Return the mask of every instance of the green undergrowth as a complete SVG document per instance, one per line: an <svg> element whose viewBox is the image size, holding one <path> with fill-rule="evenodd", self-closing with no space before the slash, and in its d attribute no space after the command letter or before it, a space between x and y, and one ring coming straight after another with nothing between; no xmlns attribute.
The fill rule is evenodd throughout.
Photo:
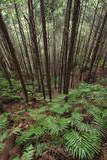
<svg viewBox="0 0 107 160"><path fill-rule="evenodd" d="M22 88L20 82L20 81L13 79L11 79L12 85L13 86L9 86L8 80L7 80L3 77L4 76L0 74L0 95L1 99L5 100L6 99L7 101L11 101L13 100L18 101L22 99L22 93L21 95L22 91ZM29 80L26 85L27 89L29 95L32 95L32 84Z"/></svg>
<svg viewBox="0 0 107 160"><path fill-rule="evenodd" d="M104 86L107 86L107 78L104 78L100 80L99 81L98 83Z"/></svg>
<svg viewBox="0 0 107 160"><path fill-rule="evenodd" d="M75 89L69 92L68 99L67 103L65 100L64 95L61 95L56 98L50 103L46 106L41 107L36 109L27 109L26 114L27 112L26 120L33 121L33 122L28 128L23 130L19 125L11 129L7 129L11 133L15 132L17 135L16 144L23 147L22 152L22 157L14 157L13 160L32 160L33 158L38 159L43 153L51 148L63 148L63 150L67 151L69 155L75 159L85 160L87 159L94 160L96 155L100 153L103 140L106 138L107 124L107 89L100 85L81 84L78 89ZM9 115L3 115L2 120L0 126L4 126L7 125L6 117L4 117ZM21 117L23 113L22 114L18 113L16 118L15 116L15 121ZM2 144L2 139L1 142Z"/></svg>
<svg viewBox="0 0 107 160"><path fill-rule="evenodd" d="M7 140L8 134L9 133L7 129L8 128L9 120L9 113L4 113L0 115L0 152L1 152L4 146L5 142L6 138Z"/></svg>

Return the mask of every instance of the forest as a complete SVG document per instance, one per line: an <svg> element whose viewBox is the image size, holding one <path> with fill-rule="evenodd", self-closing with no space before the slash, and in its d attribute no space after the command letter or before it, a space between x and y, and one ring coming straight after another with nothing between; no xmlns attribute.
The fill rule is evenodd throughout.
<svg viewBox="0 0 107 160"><path fill-rule="evenodd" d="M0 0L0 160L107 160L107 0Z"/></svg>

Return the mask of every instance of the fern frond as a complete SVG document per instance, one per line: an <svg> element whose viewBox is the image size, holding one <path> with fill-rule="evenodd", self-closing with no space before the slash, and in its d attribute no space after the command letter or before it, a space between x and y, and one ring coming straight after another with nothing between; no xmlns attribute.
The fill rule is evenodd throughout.
<svg viewBox="0 0 107 160"><path fill-rule="evenodd" d="M78 123L82 122L83 118L81 114L82 113L75 112L73 114L72 112L71 121L71 126L73 126L77 124Z"/></svg>
<svg viewBox="0 0 107 160"><path fill-rule="evenodd" d="M53 116L48 116L44 121L44 123L42 120L41 125L42 127L43 125L43 129L44 128L49 132L51 133L49 134L54 134L58 135L59 131L59 127L57 123L56 118L52 117Z"/></svg>
<svg viewBox="0 0 107 160"><path fill-rule="evenodd" d="M32 109L28 110L29 114L32 119L37 121L45 118L47 116L43 113L46 112L46 108L44 107L43 107L40 109L33 110L35 109L30 110Z"/></svg>
<svg viewBox="0 0 107 160"><path fill-rule="evenodd" d="M21 158L21 160L32 160L33 158L34 153L35 151L33 145L28 145L30 146L26 147Z"/></svg>
<svg viewBox="0 0 107 160"><path fill-rule="evenodd" d="M4 142L5 140L8 136L8 132L6 131L2 133L1 131L0 136L0 142Z"/></svg>
<svg viewBox="0 0 107 160"><path fill-rule="evenodd" d="M92 159L96 153L98 153L100 150L101 142L101 138L95 134L88 133L82 132L80 132L80 133L74 130L73 129L70 133L70 131L64 135L64 139L66 140L66 146L68 150L73 156L74 158L78 158L82 160L83 159Z"/></svg>
<svg viewBox="0 0 107 160"><path fill-rule="evenodd" d="M14 134L19 135L21 132L21 128L17 127L13 128L12 129L11 134Z"/></svg>
<svg viewBox="0 0 107 160"><path fill-rule="evenodd" d="M10 114L6 113L3 113L5 114L0 115L0 128L3 129L7 128L8 124L8 115Z"/></svg>
<svg viewBox="0 0 107 160"><path fill-rule="evenodd" d="M49 147L48 144L44 143L40 143L38 144L37 144L35 149L35 153L37 157L42 155L44 151L45 152L48 148Z"/></svg>
<svg viewBox="0 0 107 160"><path fill-rule="evenodd" d="M46 107L41 107L41 108L34 110L36 109L29 109L28 112L30 113L34 113L34 114L38 113L38 114L47 112L46 111Z"/></svg>
<svg viewBox="0 0 107 160"><path fill-rule="evenodd" d="M21 144L26 143L33 138L33 137L38 138L44 134L45 133L45 129L41 127L36 127L32 126L30 129L22 133L21 136L18 137L16 141L18 143L16 144Z"/></svg>
<svg viewBox="0 0 107 160"><path fill-rule="evenodd" d="M71 118L59 118L57 123L58 123L60 130L61 131L63 131L68 128L69 125L71 121Z"/></svg>
<svg viewBox="0 0 107 160"><path fill-rule="evenodd" d="M104 114L102 110L96 107L92 107L92 108L88 110L93 116L94 118L93 123L93 127L97 129L100 135L101 134L103 137L105 135L105 131L107 128L107 123L106 110L105 113L105 117L103 116Z"/></svg>
<svg viewBox="0 0 107 160"><path fill-rule="evenodd" d="M4 143L0 142L0 153L2 151L4 147Z"/></svg>
<svg viewBox="0 0 107 160"><path fill-rule="evenodd" d="M15 157L11 160L19 160L21 159L17 156L18 157Z"/></svg>
<svg viewBox="0 0 107 160"><path fill-rule="evenodd" d="M52 103L52 104L49 110L52 112L60 114L62 114L69 111L70 106L68 105L70 104L64 104L56 103Z"/></svg>
<svg viewBox="0 0 107 160"><path fill-rule="evenodd" d="M53 103L61 103L62 102L63 104L64 100L64 95L63 94L59 96L58 97L53 99Z"/></svg>

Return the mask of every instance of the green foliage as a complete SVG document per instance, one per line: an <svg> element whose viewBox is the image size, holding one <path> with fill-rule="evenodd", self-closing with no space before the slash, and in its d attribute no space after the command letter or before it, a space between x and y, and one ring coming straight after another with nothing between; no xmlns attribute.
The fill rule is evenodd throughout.
<svg viewBox="0 0 107 160"><path fill-rule="evenodd" d="M12 159L13 160L20 160L20 158L18 156Z"/></svg>
<svg viewBox="0 0 107 160"><path fill-rule="evenodd" d="M12 129L11 134L19 135L21 132L21 128L17 127L16 127Z"/></svg>
<svg viewBox="0 0 107 160"><path fill-rule="evenodd" d="M4 147L4 143L6 139L8 136L7 128L8 126L8 118L9 114L8 113L4 113L0 115L0 150L1 152Z"/></svg>
<svg viewBox="0 0 107 160"><path fill-rule="evenodd" d="M105 135L105 131L107 128L107 111L106 113L107 110L103 111L101 109L94 107L92 109L91 107L88 111L94 116L94 121L93 122L94 126L103 137Z"/></svg>
<svg viewBox="0 0 107 160"><path fill-rule="evenodd" d="M37 153L35 153L37 157L42 155L44 151L45 152L48 148L49 147L48 144L44 143L38 143L35 148L35 152Z"/></svg>
<svg viewBox="0 0 107 160"><path fill-rule="evenodd" d="M43 121L41 121L41 125L44 129L45 128L46 131L52 135L58 135L62 132L67 128L69 123L69 119L63 118L61 118L57 117L57 118L50 116L49 116Z"/></svg>
<svg viewBox="0 0 107 160"><path fill-rule="evenodd" d="M19 95L22 91L22 87L19 80L11 79L12 85L12 87L10 87L8 81L4 78L2 74L0 74L0 94L2 97L6 97L7 100L13 100L18 101L22 99L21 95L20 97ZM32 85L30 81L28 82L30 83L26 84L26 85L28 93L28 94L32 94Z"/></svg>
<svg viewBox="0 0 107 160"><path fill-rule="evenodd" d="M66 142L66 146L68 150L73 156L74 157L81 159L90 159L94 158L96 152L97 154L100 150L101 142L101 137L98 136L97 133L93 134L93 133L78 132L74 130L70 130L72 131L67 131L69 132L65 134L64 137L64 138Z"/></svg>
<svg viewBox="0 0 107 160"><path fill-rule="evenodd" d="M94 158L95 155L99 153L101 147L102 139L105 135L107 130L107 101L105 97L107 90L100 86L101 85L96 85L82 84L79 88L72 91L68 96L68 102L65 102L64 95L59 96L46 106L42 106L36 109L28 109L27 111L29 115L29 120L33 120L34 123L27 129L25 131L17 126L9 131L11 134L14 133L18 135L16 142L19 146L20 145L24 146L23 150L23 154L21 158L15 157L16 159L20 159L22 160L27 159L31 160L34 155L37 158L43 154L47 149L57 147L64 147L73 157L81 160ZM7 128L8 122L8 115L9 114L5 113L0 116L0 122L1 130L5 131L5 128ZM0 144L0 149L1 151L4 145L4 141L8 133L2 132L0 136L1 137ZM25 110L17 113L19 117L24 115ZM105 107L102 102L104 100ZM101 93L101 98L100 96Z"/></svg>
<svg viewBox="0 0 107 160"><path fill-rule="evenodd" d="M21 86L19 82L20 81L17 81L13 79L11 80L12 82L13 87L11 89L8 82L8 81L3 78L0 78L0 95L4 97L6 97L6 99L18 100L22 99L20 98L22 97L15 95L21 92Z"/></svg>
<svg viewBox="0 0 107 160"><path fill-rule="evenodd" d="M1 131L0 134L0 150L1 152L4 147L4 142L8 136L8 135L7 131Z"/></svg>
<svg viewBox="0 0 107 160"><path fill-rule="evenodd" d="M31 109L28 110L30 116L33 120L37 120L45 118L47 116L43 113L46 111L46 107L42 107L39 109L35 109L37 110Z"/></svg>
<svg viewBox="0 0 107 160"><path fill-rule="evenodd" d="M5 130L4 132L0 134L0 142L5 142L3 141L7 138L8 134Z"/></svg>
<svg viewBox="0 0 107 160"><path fill-rule="evenodd" d="M27 144L26 143L30 141L28 140L31 140L33 136L35 139L36 139L43 135L45 131L45 129L41 127L37 126L39 127L32 126L26 131L22 132L21 136L18 137L16 142L19 144L25 144L23 143Z"/></svg>
<svg viewBox="0 0 107 160"><path fill-rule="evenodd" d="M107 127L106 125L107 123L107 113L104 112L107 106L107 100L106 98L107 90L103 88L103 87L99 85L81 84L79 88L72 91L69 95L68 104L64 103L64 96L61 97L62 99L59 98L54 101L51 106L52 108L50 109L52 112L59 113L69 112L68 123L65 129L70 128L74 130L68 130L65 134L66 130L64 130L65 136L64 134L64 138L66 141L66 146L68 150L73 156L74 157L76 157L80 159L90 159L94 157L96 153L98 153L100 150L102 138L105 134L105 131ZM70 113L76 105L82 107L82 106L86 109L86 113L84 114L88 114L90 113L93 118L92 117L91 123L84 122L83 115L80 111L78 106L78 110L75 110L72 114ZM105 101L105 108L102 108L104 103ZM64 108L64 104L66 104L66 109Z"/></svg>
<svg viewBox="0 0 107 160"><path fill-rule="evenodd" d="M1 143L0 141L0 153L2 151L4 147L4 143Z"/></svg>
<svg viewBox="0 0 107 160"><path fill-rule="evenodd" d="M8 125L8 115L10 114L6 113L2 113L4 114L0 115L0 129L6 129Z"/></svg>
<svg viewBox="0 0 107 160"><path fill-rule="evenodd" d="M101 147L102 137L105 136L106 131L107 127L106 125L107 123L107 108L106 110L107 104L105 107L101 107L100 103L97 102L97 100L101 101L101 98L97 98L100 96L100 92L103 97L107 94L107 90L102 87L99 85L82 84L79 88L72 91L68 96L68 102L64 102L64 95L62 95L53 100L53 102L48 105L49 106L38 108L40 109L33 110L35 109L29 109L28 111L30 116L35 122L35 124L30 127L27 131L21 132L21 134L17 139L17 143L20 144L35 143L36 152L35 154L37 157L41 155L48 147L59 146L61 145L65 147L74 158L78 158L82 160L85 159L92 159L98 153L99 153ZM82 113L81 111L82 106L86 112ZM89 119L90 123L86 120L84 120L84 116ZM105 105L107 101L105 99Z"/></svg>
<svg viewBox="0 0 107 160"><path fill-rule="evenodd" d="M55 103L57 102L53 103L52 104L50 110L50 111L55 113L62 114L66 112L69 112L69 108L70 108L69 104Z"/></svg>
<svg viewBox="0 0 107 160"><path fill-rule="evenodd" d="M21 158L21 160L32 160L33 158L33 156L35 151L33 145L28 145L30 146L27 146L24 150L23 154Z"/></svg>
<svg viewBox="0 0 107 160"><path fill-rule="evenodd" d="M42 124L43 128L46 128L44 129L48 131L46 132L50 132L50 134L56 134L57 135L59 131L59 128L57 124L56 118L52 117L53 116L48 116L45 120L41 122L41 126Z"/></svg>
<svg viewBox="0 0 107 160"><path fill-rule="evenodd" d="M99 84L106 86L107 86L107 78L105 78L101 80L100 79Z"/></svg>

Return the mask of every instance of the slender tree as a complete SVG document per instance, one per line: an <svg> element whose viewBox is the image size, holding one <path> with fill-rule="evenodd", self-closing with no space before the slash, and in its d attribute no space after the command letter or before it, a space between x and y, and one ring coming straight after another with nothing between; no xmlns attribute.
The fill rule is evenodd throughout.
<svg viewBox="0 0 107 160"><path fill-rule="evenodd" d="M60 53L61 59L61 66L60 70L59 85L59 92L61 92L62 88L62 87L63 81L62 83L63 74L64 72L64 85L65 87L65 82L66 82L65 78L66 76L67 62L68 51L69 41L69 32L70 22L71 12L72 4L72 0L68 0L67 3L65 15L64 26L62 41L61 49Z"/></svg>
<svg viewBox="0 0 107 160"><path fill-rule="evenodd" d="M91 76L91 72L93 68L94 63L96 59L97 54L100 46L101 39L103 32L103 30L105 26L107 19L107 11L106 11L103 21L101 27L98 38L97 37L97 41L93 51L92 59L90 63L90 67L88 77L88 83L90 80Z"/></svg>
<svg viewBox="0 0 107 160"><path fill-rule="evenodd" d="M26 87L22 74L18 61L16 57L16 53L10 38L7 28L2 16L1 11L0 12L0 29L2 32L4 38L7 42L11 55L13 59L14 63L15 66L20 79L21 85L22 83L23 90L26 100L27 103L28 101L28 94L26 88Z"/></svg>
<svg viewBox="0 0 107 160"><path fill-rule="evenodd" d="M70 79L71 70L73 69L73 61L75 50L75 46L76 42L77 34L78 21L80 8L80 0L75 0L74 3L74 8L72 22L72 29L70 39L70 44L68 54L68 59L66 72L65 77L65 78L64 93L67 94L68 92L69 87Z"/></svg>
<svg viewBox="0 0 107 160"><path fill-rule="evenodd" d="M46 72L47 84L50 101L52 99L51 86L51 79L50 72L49 59L48 48L47 37L46 24L45 15L45 11L44 0L40 0L40 4L41 14L42 27L43 35L44 51L45 55L45 62Z"/></svg>
<svg viewBox="0 0 107 160"><path fill-rule="evenodd" d="M40 74L40 77L42 88L44 98L45 100L45 90L44 83L43 79L44 79L42 71L40 59L40 55L38 47L37 38L36 28L34 19L33 4L33 0L28 0L28 4L29 16L29 27L31 39L32 46L33 54L37 56L36 57L35 61L36 61L38 65L38 69Z"/></svg>
<svg viewBox="0 0 107 160"><path fill-rule="evenodd" d="M29 75L32 79L32 82L34 80L33 73L31 65L30 58L27 45L25 34L23 28L20 17L19 12L17 5L17 2L16 4L15 0L14 1L14 5L16 16L18 21L19 29L21 37L22 42L25 52L25 54L27 58L27 63L29 67L28 66L29 74Z"/></svg>

